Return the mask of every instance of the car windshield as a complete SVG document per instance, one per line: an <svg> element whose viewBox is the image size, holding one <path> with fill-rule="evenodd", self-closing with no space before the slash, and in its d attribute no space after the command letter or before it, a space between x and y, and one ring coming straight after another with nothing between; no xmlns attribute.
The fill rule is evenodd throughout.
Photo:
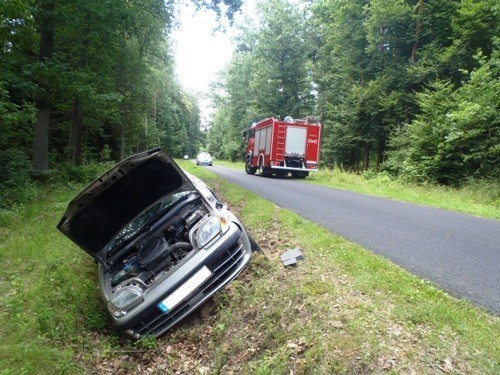
<svg viewBox="0 0 500 375"><path fill-rule="evenodd" d="M121 244L133 237L162 213L166 212L172 207L192 193L191 191L182 191L162 198L149 207L125 226L112 240L108 251L113 250Z"/></svg>

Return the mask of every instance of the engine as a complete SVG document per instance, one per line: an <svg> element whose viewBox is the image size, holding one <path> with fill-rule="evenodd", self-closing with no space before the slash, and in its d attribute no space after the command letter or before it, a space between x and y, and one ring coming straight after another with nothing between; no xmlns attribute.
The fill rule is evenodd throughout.
<svg viewBox="0 0 500 375"><path fill-rule="evenodd" d="M189 231L207 212L199 205L195 210L193 208L186 210L181 214L176 215L164 224L152 235L142 239L135 243L119 263L115 265L111 274L111 286L114 287L129 279L133 278L141 280L146 285L154 281L155 277L161 273L167 271L177 264L194 249L189 240Z"/></svg>

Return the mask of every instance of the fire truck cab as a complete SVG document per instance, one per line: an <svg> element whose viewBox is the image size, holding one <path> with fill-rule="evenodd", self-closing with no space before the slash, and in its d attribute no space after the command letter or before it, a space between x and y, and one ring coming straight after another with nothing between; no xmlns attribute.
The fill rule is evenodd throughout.
<svg viewBox="0 0 500 375"><path fill-rule="evenodd" d="M295 119L288 116L283 119L268 118L253 124L250 128L243 133L246 143L246 160L245 169L247 174L254 174L258 169L260 175L266 177L274 175L285 178L289 173L295 178L304 178L308 176L310 171L318 171L321 130L321 125L316 117L310 116L304 119Z"/></svg>

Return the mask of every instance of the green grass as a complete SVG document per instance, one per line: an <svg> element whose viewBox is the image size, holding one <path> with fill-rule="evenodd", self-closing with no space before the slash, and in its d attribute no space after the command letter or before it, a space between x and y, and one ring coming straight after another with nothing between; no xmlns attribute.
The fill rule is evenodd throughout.
<svg viewBox="0 0 500 375"><path fill-rule="evenodd" d="M52 191L45 191L38 201L10 212L0 211L0 262L4 268L0 280L0 313L3 322L9 322L0 326L0 369L2 374L37 373L63 373L74 370L73 355L73 346L80 341L83 332L93 328L104 328L102 311L97 298L95 267L93 261L83 252L77 250L54 228L75 191L66 189Z"/></svg>
<svg viewBox="0 0 500 375"><path fill-rule="evenodd" d="M135 343L125 339L110 326L106 313L98 298L96 267L92 259L58 232L55 227L68 203L83 186L61 186L43 191L37 202L0 213L0 261L3 267L0 279L0 316L3 323L0 328L0 374L152 373L157 374L192 373L223 374L230 373L255 374L412 373L450 373L495 374L500 372L500 319L464 301L458 300L385 260L251 193L220 180L207 168L198 168L189 162L180 162L186 169L209 183L241 218L263 249L262 253L255 253L248 270L193 316L156 342L150 339ZM279 256L282 252L296 246L303 250L306 260L294 268L283 268Z"/></svg>
<svg viewBox="0 0 500 375"><path fill-rule="evenodd" d="M358 174L343 171L339 169L329 170L323 169L318 172L310 173L309 177L303 181L315 184L353 191L365 194L388 198L396 200L414 203L455 211L488 218L500 219L500 182L472 182L460 188L456 188L433 185L419 185L408 183L393 179L386 173L375 173L370 171ZM215 160L214 164L244 171L244 162L233 163L225 161Z"/></svg>

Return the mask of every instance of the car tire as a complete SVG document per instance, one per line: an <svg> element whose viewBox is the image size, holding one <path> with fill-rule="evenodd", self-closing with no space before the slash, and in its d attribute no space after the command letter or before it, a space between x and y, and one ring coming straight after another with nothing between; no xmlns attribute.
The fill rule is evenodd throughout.
<svg viewBox="0 0 500 375"><path fill-rule="evenodd" d="M247 233L251 247L252 252L261 252L262 250L261 248L250 233L248 231Z"/></svg>

